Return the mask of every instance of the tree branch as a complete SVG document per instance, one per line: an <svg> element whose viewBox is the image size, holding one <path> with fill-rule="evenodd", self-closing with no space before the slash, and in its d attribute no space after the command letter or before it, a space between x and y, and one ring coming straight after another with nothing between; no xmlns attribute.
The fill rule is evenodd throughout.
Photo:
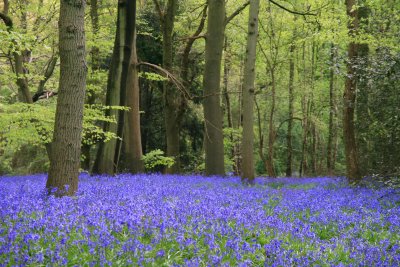
<svg viewBox="0 0 400 267"><path fill-rule="evenodd" d="M307 15L310 16L315 16L318 14L314 13L306 12L301 12L293 10L291 10L285 7L277 2L273 0L269 0L271 3L288 12L293 14L307 16Z"/></svg>
<svg viewBox="0 0 400 267"><path fill-rule="evenodd" d="M202 37L206 37L205 36L200 34L203 30L205 25L205 21L207 16L207 10L208 6L206 5L203 10L202 13L202 17L197 29L196 30L194 34L190 37L189 37L187 41L183 52L181 66L182 66L181 71L181 77L186 84L185 85L189 84L188 83L189 63L189 56L193 45L195 41L196 40Z"/></svg>
<svg viewBox="0 0 400 267"><path fill-rule="evenodd" d="M181 92L184 96L186 98L189 100L192 100L193 98L190 94L186 89L182 83L171 73L167 70L157 65L146 62L139 62L137 65L137 66L144 65L152 68L156 70L170 80Z"/></svg>
<svg viewBox="0 0 400 267"><path fill-rule="evenodd" d="M161 20L163 20L163 12L161 8L160 4L158 0L153 0L153 2L155 6L160 19Z"/></svg>
<svg viewBox="0 0 400 267"><path fill-rule="evenodd" d="M225 26L233 19L243 11L250 3L250 1L248 1L246 2L235 11L228 17L225 20Z"/></svg>
<svg viewBox="0 0 400 267"><path fill-rule="evenodd" d="M49 60L46 65L46 67L44 73L44 78L40 81L36 94L40 94L44 92L45 91L44 88L46 83L52 75L54 71L58 58L56 55L53 55Z"/></svg>

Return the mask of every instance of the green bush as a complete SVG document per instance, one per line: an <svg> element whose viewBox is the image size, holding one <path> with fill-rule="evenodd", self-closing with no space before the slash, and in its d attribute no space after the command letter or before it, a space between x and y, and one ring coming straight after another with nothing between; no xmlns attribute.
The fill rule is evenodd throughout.
<svg viewBox="0 0 400 267"><path fill-rule="evenodd" d="M164 152L159 149L155 149L157 150L153 150L146 154L142 156L142 159L144 163L144 165L147 171L153 171L160 167L170 167L174 165L175 161L172 157L170 157L164 156Z"/></svg>

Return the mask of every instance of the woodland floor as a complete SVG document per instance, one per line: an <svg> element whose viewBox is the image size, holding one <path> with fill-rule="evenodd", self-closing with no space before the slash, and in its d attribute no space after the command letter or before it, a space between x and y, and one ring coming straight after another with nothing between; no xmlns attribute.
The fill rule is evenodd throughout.
<svg viewBox="0 0 400 267"><path fill-rule="evenodd" d="M0 177L0 266L133 266L299 266L400 266L400 201L399 192L392 189L374 189L362 187L349 187L343 178L307 178L257 179L255 186L243 186L239 178L206 178L201 176L121 175L114 177L81 175L78 196L58 199L44 195L45 175L20 177Z"/></svg>

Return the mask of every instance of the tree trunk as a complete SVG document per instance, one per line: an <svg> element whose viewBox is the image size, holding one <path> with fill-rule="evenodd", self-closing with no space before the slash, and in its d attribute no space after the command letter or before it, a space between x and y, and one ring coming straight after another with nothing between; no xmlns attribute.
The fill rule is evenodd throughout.
<svg viewBox="0 0 400 267"><path fill-rule="evenodd" d="M357 97L356 116L357 117L356 124L356 131L357 133L356 140L358 147L359 162L362 169L359 173L365 174L369 173L374 166L371 166L370 155L372 151L370 149L369 127L372 123L370 117L368 110L369 110L369 91L370 93L369 82L369 45L364 43L362 44L358 44L358 59L357 83L358 93ZM370 10L365 4L365 0L358 2L365 5L359 7L358 11L358 15L360 26L367 30Z"/></svg>
<svg viewBox="0 0 400 267"><path fill-rule="evenodd" d="M275 72L274 68L271 68L270 70L272 87L271 85L271 105L269 123L268 144L268 153L266 163L266 167L268 175L268 176L272 177L276 177L273 161L274 157L274 150L275 136L276 132L275 131L274 120L276 100L276 87Z"/></svg>
<svg viewBox="0 0 400 267"><path fill-rule="evenodd" d="M142 159L142 150L140 124L140 111L139 107L140 103L140 95L138 71L138 62L136 48L136 1L133 1L132 5L133 15L133 32L130 57L130 63L128 68L126 90L126 106L130 109L126 115L126 122L124 136L125 166L130 173L139 173L144 171L144 165Z"/></svg>
<svg viewBox="0 0 400 267"><path fill-rule="evenodd" d="M358 48L356 43L352 39L348 46L348 53L347 74L345 82L345 88L343 98L344 109L343 110L343 134L345 150L347 177L351 183L355 183L359 182L361 178L358 161L357 146L355 136L354 114L356 98L356 69L355 64L356 64ZM359 23L356 9L354 9L356 2L355 0L346 0L347 16L348 14L350 20L348 24L349 35L352 37L357 34Z"/></svg>
<svg viewBox="0 0 400 267"><path fill-rule="evenodd" d="M7 0L3 0L3 4L4 2L3 7L3 12L4 14L8 14L9 8L9 1Z"/></svg>
<svg viewBox="0 0 400 267"><path fill-rule="evenodd" d="M294 43L296 35L294 31L292 43L290 46L290 49L289 54L290 52L289 67L289 98L288 117L287 142L287 157L286 176L291 178L292 174L292 170L293 148L292 141L293 137L292 133L293 127L294 103L294 55L295 45Z"/></svg>
<svg viewBox="0 0 400 267"><path fill-rule="evenodd" d="M78 188L78 180L81 146L81 139L87 70L85 58L85 32L84 28L85 0L76 0L74 1L60 1L59 34L60 70L59 91L56 112L55 124L50 163L50 168L46 185L49 192L58 196L70 195L74 195Z"/></svg>
<svg viewBox="0 0 400 267"><path fill-rule="evenodd" d="M258 18L260 2L259 0L250 0L250 5L248 25L248 30L246 54L243 82L244 87L243 94L243 124L242 149L242 154L241 175L242 181L254 182L255 175L254 166L254 131L253 126L254 122L254 95L255 71L256 51L258 35Z"/></svg>
<svg viewBox="0 0 400 267"><path fill-rule="evenodd" d="M329 131L327 149L327 171L328 175L332 176L335 170L334 149L335 143L334 141L336 133L336 130L334 121L336 117L336 113L337 109L336 104L336 98L334 90L334 84L335 74L334 76L336 59L335 55L336 53L335 51L336 49L333 43L331 45L330 64L331 62L329 77L330 75L329 90L330 94L329 103Z"/></svg>
<svg viewBox="0 0 400 267"><path fill-rule="evenodd" d="M224 61L223 84L223 93L225 101L224 110L225 115L226 113L226 117L228 128L234 129L233 128L232 112L231 105L231 101L229 93L229 78L231 65L231 61L230 56L228 50L228 39L226 35L225 37L224 54ZM235 150L235 149L234 145L231 149L230 153L231 153L230 157L235 160L234 161L233 166L232 166L236 176L237 175L238 175L236 163ZM231 144L234 144L234 139L232 131L229 137Z"/></svg>
<svg viewBox="0 0 400 267"><path fill-rule="evenodd" d="M302 177L306 172L307 174L308 164L307 146L308 142L308 135L310 127L310 122L311 104L312 102L308 95L307 88L309 82L307 78L306 65L306 49L305 42L303 42L302 49L303 76L303 88L305 92L302 98L302 111L303 115L302 126L303 130L302 139L302 146L301 159L299 169L299 176Z"/></svg>
<svg viewBox="0 0 400 267"><path fill-rule="evenodd" d="M317 131L315 122L313 121L311 124L312 143L311 160L311 172L312 176L316 176L317 172L318 152L317 153L318 142Z"/></svg>
<svg viewBox="0 0 400 267"><path fill-rule="evenodd" d="M98 2L98 0L90 0L90 15L93 34L95 40L94 43L96 44L98 34L100 29L99 28ZM94 45L91 49L90 53L91 55L91 75L95 74L99 70L100 64L100 51L98 46ZM82 150L83 160L81 163L81 168L85 170L90 170L91 158L91 149L92 145L84 143L82 145ZM95 91L91 91L87 90L86 104L92 105L95 103L96 97Z"/></svg>
<svg viewBox="0 0 400 267"><path fill-rule="evenodd" d="M257 113L257 119L258 131L259 145L258 150L259 156L263 163L267 162L266 161L266 158L264 154L264 137L262 129L262 121L260 108L257 101L257 97L255 95L254 101Z"/></svg>
<svg viewBox="0 0 400 267"><path fill-rule="evenodd" d="M169 81L164 81L163 88L163 92L165 115L164 119L166 132L167 151L166 155L174 158L175 164L167 169L166 172L171 174L180 172L180 132L182 115L180 109L183 97ZM167 7L166 12L162 12L161 19L160 17L163 37L163 68L172 73L173 61L173 38L174 23L177 6L177 0L169 0L167 3Z"/></svg>
<svg viewBox="0 0 400 267"><path fill-rule="evenodd" d="M120 106L124 105L125 99L126 75L128 67L130 55L132 31L132 6L126 0L118 1L118 14L116 34L114 44L112 60L110 65L107 84L106 102L106 106ZM107 142L100 143L93 169L93 173L102 173L113 175L117 169L117 163L120 157L121 145L121 141L113 139ZM105 123L103 129L105 131L112 132L122 137L124 121L123 115L124 111L110 110L106 110L106 116L114 117L117 123Z"/></svg>
<svg viewBox="0 0 400 267"><path fill-rule="evenodd" d="M204 99L203 104L204 108L205 128L205 171L206 175L225 175L224 162L224 151L222 125L222 116L220 92L221 63L224 39L225 21L225 0L208 0L208 20L205 53L205 64L203 81Z"/></svg>

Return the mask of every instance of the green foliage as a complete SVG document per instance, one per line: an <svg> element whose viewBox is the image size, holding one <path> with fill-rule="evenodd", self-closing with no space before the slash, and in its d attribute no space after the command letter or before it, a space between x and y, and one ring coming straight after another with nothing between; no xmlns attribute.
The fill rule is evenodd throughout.
<svg viewBox="0 0 400 267"><path fill-rule="evenodd" d="M45 147L51 143L53 132L56 103L54 98L47 101L41 101L34 104L17 103L13 104L0 104L0 159L1 161L0 172L7 173L13 173L9 170L24 166L33 172L45 172L48 158L45 153ZM127 108L119 107L109 107L98 105L86 105L84 112L84 117L82 141L83 144L94 144L100 142L104 142L118 137L114 133L102 131L101 122L108 122L115 123L115 118L104 116L104 110L109 109L124 110ZM17 158L22 159L16 162Z"/></svg>
<svg viewBox="0 0 400 267"><path fill-rule="evenodd" d="M153 150L146 154L142 156L142 159L144 163L145 167L147 171L154 171L156 168L161 166L166 167L171 167L175 162L173 158L171 157L164 156L164 152L159 149L155 149L157 150Z"/></svg>
<svg viewBox="0 0 400 267"><path fill-rule="evenodd" d="M140 72L139 75L139 77L152 81L167 81L168 79L163 76L153 72Z"/></svg>

